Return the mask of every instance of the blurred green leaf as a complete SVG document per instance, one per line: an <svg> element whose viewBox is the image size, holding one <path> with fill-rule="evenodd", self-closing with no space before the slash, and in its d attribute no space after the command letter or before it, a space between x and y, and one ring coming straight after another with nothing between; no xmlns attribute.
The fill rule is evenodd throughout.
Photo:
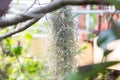
<svg viewBox="0 0 120 80"><path fill-rule="evenodd" d="M36 29L33 31L35 34L39 34L40 32L40 30Z"/></svg>
<svg viewBox="0 0 120 80"><path fill-rule="evenodd" d="M39 71L43 69L43 64L40 64L40 66L38 61L34 61L30 59L25 59L25 61L22 65L24 71L29 73L32 74L39 72L41 72Z"/></svg>
<svg viewBox="0 0 120 80"><path fill-rule="evenodd" d="M90 78L91 78L97 74L97 73L105 71L107 68L108 67L110 67L111 66L119 63L119 61L114 61L110 62L106 62L95 64L90 65L81 67L80 66L79 71L74 72L67 76L65 80L90 80Z"/></svg>
<svg viewBox="0 0 120 80"><path fill-rule="evenodd" d="M79 54L83 51L87 49L89 47L87 46L83 46L76 52Z"/></svg>
<svg viewBox="0 0 120 80"><path fill-rule="evenodd" d="M5 51L7 52L5 53L7 56L14 57L14 55L11 50L7 50L9 51Z"/></svg>
<svg viewBox="0 0 120 80"><path fill-rule="evenodd" d="M31 36L33 35L28 32L27 31L24 37L29 40L30 40L34 37Z"/></svg>
<svg viewBox="0 0 120 80"><path fill-rule="evenodd" d="M91 14L90 17L90 29L93 30L94 30L97 23L97 14Z"/></svg>
<svg viewBox="0 0 120 80"><path fill-rule="evenodd" d="M22 51L22 47L20 46L16 46L18 47L13 48L13 51L16 56L17 56L21 55Z"/></svg>
<svg viewBox="0 0 120 80"><path fill-rule="evenodd" d="M115 5L117 10L120 10L120 0L109 0L110 3L114 5Z"/></svg>
<svg viewBox="0 0 120 80"><path fill-rule="evenodd" d="M89 47L85 45L81 47L80 48L77 52L79 54L83 51L87 49Z"/></svg>
<svg viewBox="0 0 120 80"><path fill-rule="evenodd" d="M8 47L11 48L11 45L10 38L7 38L5 41L5 43L7 47L8 49Z"/></svg>
<svg viewBox="0 0 120 80"><path fill-rule="evenodd" d="M97 41L97 45L105 50L106 50L106 45L111 42L115 40L120 39L120 23L118 22L116 22L112 21L112 28L105 31L101 33L100 33L99 37Z"/></svg>
<svg viewBox="0 0 120 80"><path fill-rule="evenodd" d="M104 56L106 56L114 50L105 50L104 52Z"/></svg>
<svg viewBox="0 0 120 80"><path fill-rule="evenodd" d="M108 30L101 33L100 33L99 37L97 41L97 45L105 50L106 50L106 45L114 40L116 40L116 38L112 30L113 29L108 29Z"/></svg>

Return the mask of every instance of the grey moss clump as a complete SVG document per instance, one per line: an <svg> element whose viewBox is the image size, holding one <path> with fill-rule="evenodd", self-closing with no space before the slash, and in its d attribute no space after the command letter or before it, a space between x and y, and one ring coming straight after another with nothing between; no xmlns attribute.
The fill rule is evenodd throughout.
<svg viewBox="0 0 120 80"><path fill-rule="evenodd" d="M74 62L73 64L74 58L75 49L74 32L73 20L72 18L71 11L70 7L67 6L65 7L53 12L51 15L52 25L52 35L51 33L52 44L50 46L51 52L49 52L50 54L49 63L50 61L49 67L52 72L50 75L50 76L49 80L64 80L65 76L69 73L70 73L73 68Z"/></svg>

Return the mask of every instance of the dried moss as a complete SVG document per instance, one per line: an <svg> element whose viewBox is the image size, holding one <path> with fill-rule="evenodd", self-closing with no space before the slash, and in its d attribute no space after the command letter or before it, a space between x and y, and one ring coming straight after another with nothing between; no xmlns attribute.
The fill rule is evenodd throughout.
<svg viewBox="0 0 120 80"><path fill-rule="evenodd" d="M49 80L64 80L64 77L69 73L70 73L73 68L74 59L73 56L75 52L75 47L74 34L73 19L71 17L71 11L70 7L67 6L67 7L62 8L56 11L51 14L52 25L53 25L51 29L52 32L51 37L52 41L50 42L53 43L49 46L51 47L50 50L52 51L48 53L50 53L49 56L50 54L49 62L52 62L50 63L49 64L49 70L53 72L50 75Z"/></svg>

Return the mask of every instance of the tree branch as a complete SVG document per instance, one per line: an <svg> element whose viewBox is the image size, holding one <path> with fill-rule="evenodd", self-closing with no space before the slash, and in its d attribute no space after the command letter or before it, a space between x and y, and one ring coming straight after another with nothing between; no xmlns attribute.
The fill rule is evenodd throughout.
<svg viewBox="0 0 120 80"><path fill-rule="evenodd" d="M110 0L57 0L56 2L56 0L52 2L48 4L48 5L41 8L42 7L39 7L26 13L26 14L21 15L17 15L14 17L8 18L0 19L0 27L2 28L12 25L18 24L18 23L26 21L31 19L34 18L28 15L33 14L44 14L49 13L62 7L68 5L88 5L86 4L95 5L106 5L110 4L109 1Z"/></svg>
<svg viewBox="0 0 120 80"><path fill-rule="evenodd" d="M23 31L27 29L32 25L38 21L39 19L36 18L31 20L23 26L19 28L14 31L10 32L7 33L2 35L1 37L0 35L0 41L15 34Z"/></svg>

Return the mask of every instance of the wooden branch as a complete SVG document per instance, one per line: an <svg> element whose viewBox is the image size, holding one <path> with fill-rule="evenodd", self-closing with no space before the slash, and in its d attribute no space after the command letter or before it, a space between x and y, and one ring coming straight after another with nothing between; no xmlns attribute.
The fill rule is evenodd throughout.
<svg viewBox="0 0 120 80"><path fill-rule="evenodd" d="M35 19L30 20L28 23L21 27L11 32L9 32L5 34L4 33L1 37L0 35L0 41L15 34L23 31L27 29L32 25L38 21L40 19L35 18Z"/></svg>
<svg viewBox="0 0 120 80"><path fill-rule="evenodd" d="M18 23L26 21L31 19L34 17L30 17L29 14L46 14L58 9L64 6L69 5L88 5L86 4L95 5L106 5L110 4L109 1L110 0L56 0L52 2L48 4L48 5L41 8L42 7L39 7L35 9L30 11L24 15L25 14L21 15L17 15L14 17L8 18L0 19L0 27L2 28L12 25L18 24Z"/></svg>

